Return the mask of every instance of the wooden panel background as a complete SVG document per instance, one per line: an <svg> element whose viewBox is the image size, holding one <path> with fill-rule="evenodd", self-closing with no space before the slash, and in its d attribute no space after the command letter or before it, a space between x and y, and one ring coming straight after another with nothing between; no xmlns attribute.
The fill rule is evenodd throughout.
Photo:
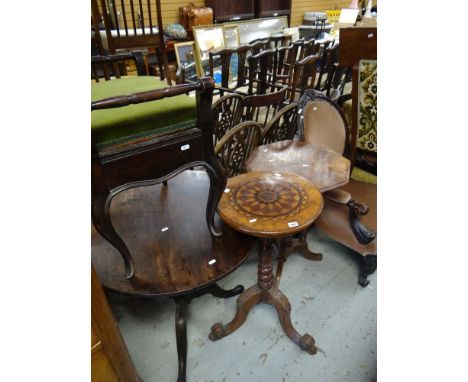
<svg viewBox="0 0 468 382"><path fill-rule="evenodd" d="M350 0L292 0L292 5L291 26L297 26L302 24L304 12L309 11L322 11L338 9L346 7L350 4ZM179 0L161 0L162 15L163 19L163 24L178 22L178 8L182 5L187 5L190 1L182 2ZM200 6L204 6L204 0L193 0L192 2L196 5ZM376 4L375 0L372 4Z"/></svg>
<svg viewBox="0 0 468 382"><path fill-rule="evenodd" d="M350 0L292 0L291 26L297 26L302 24L304 12L323 11L345 8L350 4ZM194 0L185 2L180 0L161 0L161 4L163 24L176 23L178 22L178 10L180 6L186 5L191 2L198 6L205 6L205 0ZM151 8L153 25L157 25L156 16L156 10L153 2L151 2L152 6ZM147 0L142 0L143 9L146 16L147 14ZM127 20L129 27L133 27L133 25L130 14L127 14ZM138 0L134 0L134 6L137 10L139 8L139 4ZM123 0L126 5L130 5L130 0ZM117 0L117 9L120 9L119 5L121 0ZM149 24L148 20L145 18L145 25L148 26ZM121 15L120 21L123 28L123 19ZM377 5L377 1L373 1L373 5Z"/></svg>

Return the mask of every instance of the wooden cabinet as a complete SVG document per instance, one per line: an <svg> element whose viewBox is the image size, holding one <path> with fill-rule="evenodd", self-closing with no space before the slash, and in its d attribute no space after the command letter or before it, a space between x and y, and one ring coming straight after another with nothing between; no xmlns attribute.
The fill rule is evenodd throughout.
<svg viewBox="0 0 468 382"><path fill-rule="evenodd" d="M97 275L92 266L91 307L91 370L92 382L140 382L141 380L138 375L129 355L127 349L112 313Z"/></svg>
<svg viewBox="0 0 468 382"><path fill-rule="evenodd" d="M290 24L291 6L291 0L255 0L255 17L267 17L287 15L288 19L288 25Z"/></svg>
<svg viewBox="0 0 468 382"><path fill-rule="evenodd" d="M213 9L214 17L214 22L222 22L236 20L246 19L250 19L254 17L254 0L205 0L205 5Z"/></svg>

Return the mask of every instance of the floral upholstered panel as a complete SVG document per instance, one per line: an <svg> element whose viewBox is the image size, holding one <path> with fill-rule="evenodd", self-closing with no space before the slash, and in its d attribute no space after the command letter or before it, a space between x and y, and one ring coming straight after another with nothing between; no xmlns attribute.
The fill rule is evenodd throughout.
<svg viewBox="0 0 468 382"><path fill-rule="evenodd" d="M368 151L377 152L377 60L360 60L359 67L358 106L358 118L357 139L356 146L361 149Z"/></svg>

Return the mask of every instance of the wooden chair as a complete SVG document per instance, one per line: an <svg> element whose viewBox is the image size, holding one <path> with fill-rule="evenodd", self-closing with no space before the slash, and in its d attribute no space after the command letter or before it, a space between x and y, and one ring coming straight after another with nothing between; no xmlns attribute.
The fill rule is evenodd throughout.
<svg viewBox="0 0 468 382"><path fill-rule="evenodd" d="M237 93L236 89L247 85L248 75L247 53L251 50L251 46L247 45L243 45L234 49L226 48L209 53L210 77L214 75L215 58L219 57L221 72L221 86L216 86L220 91L221 97L225 91ZM235 82L231 77L231 64L233 55L237 57L237 72Z"/></svg>
<svg viewBox="0 0 468 382"><path fill-rule="evenodd" d="M285 106L286 93L287 89L283 88L282 90L273 93L260 95L252 95L244 97L243 106L244 108L242 120L245 121L254 121L260 124L264 129L268 123L283 106Z"/></svg>
<svg viewBox="0 0 468 382"><path fill-rule="evenodd" d="M376 231L376 186L352 180L344 187L324 193L325 207L315 224L330 237L353 250L361 255L361 270L358 283L364 287L368 284L367 275L373 273L376 268L377 248ZM329 147L337 153L349 158L350 150L350 133L348 125L341 110L335 103L318 91L309 89L302 96L299 104L300 114L298 125L298 134L305 143L317 143ZM372 213L360 222L360 218L366 216L370 210Z"/></svg>
<svg viewBox="0 0 468 382"><path fill-rule="evenodd" d="M328 46L324 44L323 52L319 57L318 63L319 69L319 73L316 84L315 84L314 88L321 91L325 90L326 84L322 84L322 79L323 81L325 75L328 73L328 77L333 69L334 64L338 62L338 51L340 45L336 44L332 46Z"/></svg>
<svg viewBox="0 0 468 382"><path fill-rule="evenodd" d="M293 103L296 99L298 100L302 95L306 89L313 88L317 71L316 70L316 65L319 58L318 54L306 57L294 65L294 69L292 75L292 79L288 87L289 97L289 101Z"/></svg>
<svg viewBox="0 0 468 382"><path fill-rule="evenodd" d="M298 60L302 60L304 58L308 56L317 54L320 48L319 44L315 44L315 38L312 38L308 40L304 40L301 47L300 52L298 59Z"/></svg>
<svg viewBox="0 0 468 382"><path fill-rule="evenodd" d="M265 50L255 55L248 56L249 74L249 84L248 93L249 95L256 94L265 94L268 92L272 92L282 88L282 87L273 83L275 76L277 64L276 50Z"/></svg>
<svg viewBox="0 0 468 382"><path fill-rule="evenodd" d="M127 75L127 69L124 63L128 60L135 62L138 76L143 76L148 75L147 69L144 58L143 53L139 51L136 51L124 54L100 56L95 56L91 57L91 69L92 79L99 83L101 77L107 81L111 80L113 77L117 79Z"/></svg>
<svg viewBox="0 0 468 382"><path fill-rule="evenodd" d="M92 218L97 231L119 251L125 264L125 276L130 279L134 277L135 270L132 257L127 247L113 227L109 214L109 208L113 197L125 189L156 180L165 181L179 172L196 165L204 166L210 174L211 184L210 197L206 213L207 222L213 235L219 235L213 223L214 213L226 181L219 173L221 171L213 152L213 116L211 109L214 84L212 79L204 78L194 83L165 88L154 77L134 76L120 79L114 81L123 81L121 87L115 86L113 81L92 85L92 99L107 94L107 98L95 100L91 103L92 119L91 151L92 155ZM114 93L123 87L142 91L127 95ZM191 91L196 91L196 100L184 94ZM127 105L138 105L128 109Z"/></svg>
<svg viewBox="0 0 468 382"><path fill-rule="evenodd" d="M263 130L261 141L261 145L263 145L275 142L293 139L295 135L297 126L297 115L298 103L292 103L279 110L275 115L267 124Z"/></svg>
<svg viewBox="0 0 468 382"><path fill-rule="evenodd" d="M251 49L252 55L256 55L262 51L270 49L269 48L269 39L267 38L258 38L260 39L256 39L249 42L249 45Z"/></svg>
<svg viewBox="0 0 468 382"><path fill-rule="evenodd" d="M149 0L145 5L140 1L138 6L131 1L130 3L111 1L111 6L104 0L91 0L92 16L92 25L94 32L94 37L100 47L100 55L103 55L103 50L108 49L111 54L116 54L117 50L127 49L146 48L154 49L158 57L158 62L161 81L166 77L168 85L171 85L167 56L166 46L162 32L163 28L160 0ZM102 35L98 24L101 19L104 21L105 31L105 41Z"/></svg>
<svg viewBox="0 0 468 382"><path fill-rule="evenodd" d="M277 53L277 66L275 75L273 79L274 83L278 83L289 86L290 84L291 73L297 56L297 48L301 45L295 44L291 44L291 45L278 48Z"/></svg>
<svg viewBox="0 0 468 382"><path fill-rule="evenodd" d="M244 97L238 94L228 94L218 99L213 105L214 131L214 146L218 143L225 134L235 126L240 123L243 111L243 101Z"/></svg>
<svg viewBox="0 0 468 382"><path fill-rule="evenodd" d="M277 49L280 47L285 47L290 45L292 41L292 35L285 35L281 34L283 35L271 36L268 38L269 48L272 49Z"/></svg>
<svg viewBox="0 0 468 382"><path fill-rule="evenodd" d="M219 61L221 70L221 85L219 88L221 97L224 93L224 90L229 90L230 69L231 59L235 49L225 48L213 52L209 52L209 66L210 76L214 78L214 66L216 58L219 57Z"/></svg>
<svg viewBox="0 0 468 382"><path fill-rule="evenodd" d="M261 125L252 121L246 121L239 124L227 132L216 145L215 150L215 155L217 156L222 168L224 168L228 177L232 177L245 172L245 164L250 155L259 142L262 134L261 129Z"/></svg>

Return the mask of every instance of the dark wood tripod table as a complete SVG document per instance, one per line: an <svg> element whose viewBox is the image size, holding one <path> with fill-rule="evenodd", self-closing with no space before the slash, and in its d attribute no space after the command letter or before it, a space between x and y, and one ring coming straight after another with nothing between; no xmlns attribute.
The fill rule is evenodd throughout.
<svg viewBox="0 0 468 382"><path fill-rule="evenodd" d="M308 334L300 335L292 325L290 316L291 306L286 296L280 291L273 275L272 258L272 241L277 238L290 235L303 231L315 221L323 207L323 200L320 191L306 179L298 175L285 172L250 172L229 179L224 193L218 206L218 212L224 222L237 231L261 238L259 250L258 276L257 284L249 288L240 295L237 300L237 311L232 321L225 325L217 323L212 326L209 338L214 341L223 338L238 329L245 321L249 311L253 305L263 302L273 305L276 309L283 329L290 339L302 349L314 355L317 351L313 337Z"/></svg>

